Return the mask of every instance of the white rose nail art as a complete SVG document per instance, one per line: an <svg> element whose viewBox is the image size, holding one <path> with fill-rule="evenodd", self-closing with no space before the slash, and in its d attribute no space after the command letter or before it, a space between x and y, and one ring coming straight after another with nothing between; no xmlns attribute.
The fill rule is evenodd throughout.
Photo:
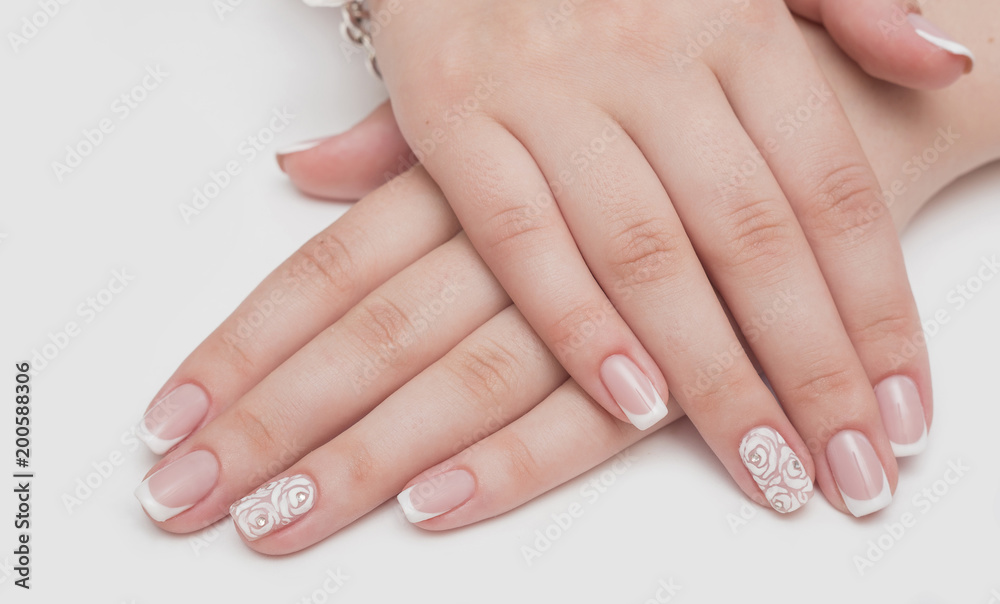
<svg viewBox="0 0 1000 604"><path fill-rule="evenodd" d="M316 486L308 476L300 474L283 478L267 484L231 506L230 511L237 527L249 541L254 541L296 521L314 506L316 495Z"/></svg>
<svg viewBox="0 0 1000 604"><path fill-rule="evenodd" d="M802 463L780 434L772 428L765 426L760 426L749 431L742 440L739 451L743 463L750 472L767 500L774 509L781 513L789 513L801 507L810 499L813 489L813 484Z"/></svg>

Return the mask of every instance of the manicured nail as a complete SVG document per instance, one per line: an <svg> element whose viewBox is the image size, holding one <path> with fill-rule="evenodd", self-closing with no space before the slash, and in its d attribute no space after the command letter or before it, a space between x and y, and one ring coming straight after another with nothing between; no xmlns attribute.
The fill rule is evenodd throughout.
<svg viewBox="0 0 1000 604"><path fill-rule="evenodd" d="M475 490L475 478L466 470L453 470L431 477L406 489L396 497L408 521L412 523L416 523L436 517L455 509L471 498Z"/></svg>
<svg viewBox="0 0 1000 604"><path fill-rule="evenodd" d="M826 452L835 481L850 512L858 518L883 509L891 503L892 497L887 477L876 453L869 441L862 433L852 430L844 430L835 435L828 443Z"/></svg>
<svg viewBox="0 0 1000 604"><path fill-rule="evenodd" d="M631 359L623 355L613 355L603 362L600 369L600 375L603 383L632 424L641 430L646 430L668 415L668 410L663 400L651 382Z"/></svg>
<svg viewBox="0 0 1000 604"><path fill-rule="evenodd" d="M208 396L200 387L193 384L185 384L176 388L159 400L147 411L136 430L136 434L155 454L163 454L190 434L203 419L208 410L209 402Z"/></svg>
<svg viewBox="0 0 1000 604"><path fill-rule="evenodd" d="M925 450L927 439L927 427L918 389L914 381L907 376L897 375L882 380L875 388L875 394L879 404L880 413L895 456L900 457L916 455Z"/></svg>
<svg viewBox="0 0 1000 604"><path fill-rule="evenodd" d="M767 426L759 426L749 431L742 439L739 451L743 462L771 506L780 513L788 513L796 510L809 501L813 491L813 484L803 465L793 450L776 430Z"/></svg>
<svg viewBox="0 0 1000 604"><path fill-rule="evenodd" d="M229 511L235 522L236 526L249 541L254 541L297 521L313 507L316 499L317 491L315 483L306 475L300 474L282 478L265 485L250 495L233 504Z"/></svg>
<svg viewBox="0 0 1000 604"><path fill-rule="evenodd" d="M213 454L207 451L199 450L188 454L162 468L141 483L134 492L136 497L149 516L157 521L162 522L174 517L189 509L210 493L216 484L219 472L218 462Z"/></svg>
<svg viewBox="0 0 1000 604"><path fill-rule="evenodd" d="M948 34L921 15L913 13L909 13L907 17L909 21L919 36L938 47L952 54L965 57L968 62L964 73L968 73L972 70L975 59L972 53L968 48L951 38Z"/></svg>
<svg viewBox="0 0 1000 604"><path fill-rule="evenodd" d="M319 145L327 139L325 138L318 138L305 141L285 147L276 151L276 160L280 168L283 172L285 171L284 162L287 156L292 154L297 153L311 149Z"/></svg>

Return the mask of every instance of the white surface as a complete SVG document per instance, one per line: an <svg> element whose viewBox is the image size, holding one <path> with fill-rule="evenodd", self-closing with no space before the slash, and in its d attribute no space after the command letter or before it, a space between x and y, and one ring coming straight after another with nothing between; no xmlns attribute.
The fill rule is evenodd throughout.
<svg viewBox="0 0 1000 604"><path fill-rule="evenodd" d="M686 421L657 433L633 449L638 460L621 476L601 468L500 519L448 534L429 534L409 525L392 500L338 535L299 555L274 559L246 550L228 520L194 537L167 535L152 527L131 493L155 458L129 434L152 396L184 356L221 321L269 270L342 211L342 207L305 199L292 189L273 161L273 149L345 128L375 105L383 93L358 60L348 65L338 49L337 12L310 10L295 1L241 3L221 21L209 0L160 2L72 1L16 55L9 47L0 52L0 73L4 73L0 245L1 453L11 454L13 364L47 343L47 334L76 319L83 330L35 379L33 590L28 595L0 570L0 600L6 602L360 602L643 602L666 595L665 582L681 586L672 602L803 601L985 604L1000 596L1000 418L997 388L1000 330L1000 279L995 279L960 309L948 293L974 275L984 255L1000 254L1000 164L980 171L946 190L905 235L907 260L923 317L940 312L950 320L931 339L937 407L927 452L903 462L896 501L885 511L860 521L834 511L821 496L788 518L748 504ZM49 165L105 116L115 129L78 170L59 183ZM243 173L188 226L177 209L229 161L238 161ZM236 148L283 107L296 116L265 152L250 162ZM115 98L141 82L146 68L158 65L170 74L126 120L111 109ZM13 549L11 461L0 458L0 564ZM75 310L124 267L135 279L89 324ZM530 567L521 552L576 501L585 510ZM852 560L881 538L884 544L907 513L916 521L862 577ZM62 502L97 466L123 460L71 514ZM0 21L5 34L38 9L35 0L6 0ZM603 478L612 483L596 501L580 493L584 483ZM970 468L954 485L943 482L958 461ZM333 595L334 579L338 570L349 578ZM946 492L933 503L923 491Z"/></svg>

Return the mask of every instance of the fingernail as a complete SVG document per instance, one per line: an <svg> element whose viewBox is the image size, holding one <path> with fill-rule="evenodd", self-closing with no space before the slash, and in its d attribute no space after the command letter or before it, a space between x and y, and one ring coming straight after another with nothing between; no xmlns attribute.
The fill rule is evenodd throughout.
<svg viewBox="0 0 1000 604"><path fill-rule="evenodd" d="M749 431L742 439L739 450L742 461L771 506L780 513L787 513L797 510L810 500L813 490L813 484L803 465L793 450L776 430L767 426L759 426Z"/></svg>
<svg viewBox="0 0 1000 604"><path fill-rule="evenodd" d="M646 430L668 415L668 410L663 400L654 388L652 383L631 359L623 355L612 355L601 364L600 373L602 381L631 423L641 430Z"/></svg>
<svg viewBox="0 0 1000 604"><path fill-rule="evenodd" d="M396 497L408 521L415 524L441 515L458 507L471 498L475 490L475 478L466 470L454 470L431 477L406 489Z"/></svg>
<svg viewBox="0 0 1000 604"><path fill-rule="evenodd" d="M217 483L219 470L218 463L214 455L207 451L199 450L188 454L165 466L142 482L136 489L134 494L148 515L156 521L162 522L174 517L189 509L210 493Z"/></svg>
<svg viewBox="0 0 1000 604"><path fill-rule="evenodd" d="M907 376L897 375L883 380L874 388L884 426L895 456L904 457L918 454L925 449L927 440L927 429L919 392L914 381Z"/></svg>
<svg viewBox="0 0 1000 604"><path fill-rule="evenodd" d="M869 441L862 433L854 430L844 430L835 435L828 443L826 452L835 481L850 512L858 518L885 508L891 502L892 496L887 478L877 455Z"/></svg>
<svg viewBox="0 0 1000 604"><path fill-rule="evenodd" d="M233 504L230 509L230 514L233 518L237 527L247 540L254 541L297 521L313 507L317 496L316 484L306 475L300 474L282 478L265 485L250 495Z"/></svg>
<svg viewBox="0 0 1000 604"><path fill-rule="evenodd" d="M300 142L280 149L276 151L276 159L279 166L282 171L285 171L284 164L286 156L296 153L302 152L316 147L327 139L324 137Z"/></svg>
<svg viewBox="0 0 1000 604"><path fill-rule="evenodd" d="M147 411L136 430L136 434L155 454L163 454L190 434L203 419L208 410L209 402L208 396L200 387L193 384L185 384L176 388L158 401Z"/></svg>
<svg viewBox="0 0 1000 604"><path fill-rule="evenodd" d="M907 17L917 34L924 39L938 47L952 54L965 57L968 62L964 73L968 73L972 70L975 59L972 53L968 48L951 38L948 34L921 15L914 13L909 13Z"/></svg>

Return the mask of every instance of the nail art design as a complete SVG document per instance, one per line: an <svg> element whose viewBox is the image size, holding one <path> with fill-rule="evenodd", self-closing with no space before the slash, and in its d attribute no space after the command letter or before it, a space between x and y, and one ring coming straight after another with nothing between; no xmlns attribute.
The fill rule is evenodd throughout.
<svg viewBox="0 0 1000 604"><path fill-rule="evenodd" d="M780 513L787 513L797 510L811 498L813 487L812 481L796 454L777 431L767 426L760 426L749 431L742 440L739 451L743 462L771 506Z"/></svg>
<svg viewBox="0 0 1000 604"><path fill-rule="evenodd" d="M314 506L316 495L316 485L308 476L300 474L283 478L265 485L250 495L233 504L229 511L237 527L249 541L253 541L263 537L298 520Z"/></svg>
<svg viewBox="0 0 1000 604"><path fill-rule="evenodd" d="M920 37L941 49L954 55L965 57L967 61L967 65L965 73L969 73L972 69L975 61L973 54L967 47L959 43L953 39L945 32L922 16L911 12L907 17L915 31Z"/></svg>

